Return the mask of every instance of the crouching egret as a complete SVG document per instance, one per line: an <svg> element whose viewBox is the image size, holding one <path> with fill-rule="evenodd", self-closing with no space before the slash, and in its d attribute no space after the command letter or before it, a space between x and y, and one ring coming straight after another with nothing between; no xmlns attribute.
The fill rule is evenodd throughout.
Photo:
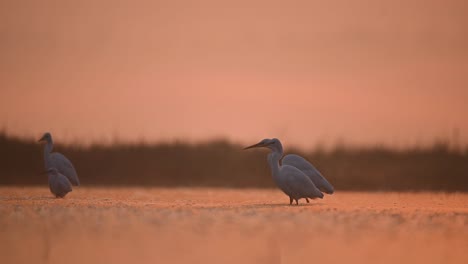
<svg viewBox="0 0 468 264"><path fill-rule="evenodd" d="M58 198L64 198L66 194L72 191L72 186L70 182L67 177L60 173L58 171L56 168L50 168L47 170L49 186L51 193L55 195L57 199Z"/></svg>
<svg viewBox="0 0 468 264"><path fill-rule="evenodd" d="M45 168L47 169L52 168L56 168L59 173L64 175L69 180L71 184L75 186L79 186L80 184L76 171L73 165L63 154L56 152L52 153L53 145L52 135L48 132L43 135L39 142L47 142L44 148L44 152Z"/></svg>
<svg viewBox="0 0 468 264"><path fill-rule="evenodd" d="M258 143L243 149L262 147L268 148L272 151L268 155L268 162L271 169L273 178L276 184L290 199L290 204L295 200L297 206L299 199L304 198L308 201L308 198L314 199L318 198L322 199L324 195L317 187L314 181L317 181L319 186L327 186L323 189L329 190L331 186L331 192L333 192L333 188L314 167L315 171L310 169L312 165L297 155L292 156L287 159L286 163L283 161L282 165L279 163L283 155L283 150L281 142L275 138L271 139L264 139ZM308 169L315 173L309 173L312 177L302 170ZM310 166L305 166L304 162L310 164ZM298 168L292 165L302 165ZM304 161L302 161L296 157L300 158ZM317 176L319 174L321 178Z"/></svg>

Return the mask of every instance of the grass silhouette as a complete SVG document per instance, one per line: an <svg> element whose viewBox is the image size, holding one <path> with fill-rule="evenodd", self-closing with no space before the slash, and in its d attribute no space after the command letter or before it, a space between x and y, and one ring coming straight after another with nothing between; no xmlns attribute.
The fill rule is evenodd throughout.
<svg viewBox="0 0 468 264"><path fill-rule="evenodd" d="M56 145L54 150L65 154L75 165L82 185L143 186L153 186L174 187L179 186L198 187L232 187L236 188L251 187L269 188L274 186L266 160L266 151L259 150L243 151L242 146L220 140L197 144L179 143L143 144L127 144L117 143L111 146L96 145L88 147ZM402 150L394 150L383 147L354 148L339 146L330 151L318 150L306 152L290 149L285 149L285 154L296 153L305 157L315 165L338 190L413 190L468 191L468 150L458 151L452 150L445 143L438 143L429 148L417 148ZM30 140L15 138L0 132L0 185L47 185L47 177L44 172L42 145Z"/></svg>

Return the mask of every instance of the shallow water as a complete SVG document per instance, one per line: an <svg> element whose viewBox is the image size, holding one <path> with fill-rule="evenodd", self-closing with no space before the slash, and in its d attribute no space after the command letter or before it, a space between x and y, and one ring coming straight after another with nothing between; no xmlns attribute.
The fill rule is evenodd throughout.
<svg viewBox="0 0 468 264"><path fill-rule="evenodd" d="M290 206L288 197L277 190L189 188L166 189L158 188L94 188L78 187L64 199L54 199L46 187L0 187L0 263L256 263L301 263L306 262L339 263L468 263L468 194L456 193L430 193L338 192L321 200L313 200L309 205L302 199L299 206Z"/></svg>

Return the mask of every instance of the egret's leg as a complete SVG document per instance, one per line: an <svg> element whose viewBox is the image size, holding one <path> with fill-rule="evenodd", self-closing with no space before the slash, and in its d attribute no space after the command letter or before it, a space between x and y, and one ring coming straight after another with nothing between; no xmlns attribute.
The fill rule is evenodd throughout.
<svg viewBox="0 0 468 264"><path fill-rule="evenodd" d="M307 203L309 203L309 200L306 196L305 200L306 198Z"/></svg>
<svg viewBox="0 0 468 264"><path fill-rule="evenodd" d="M293 202L293 198L291 197L290 197L290 204L291 206Z"/></svg>
<svg viewBox="0 0 468 264"><path fill-rule="evenodd" d="M296 203L297 206L298 204L298 199L295 199Z"/></svg>

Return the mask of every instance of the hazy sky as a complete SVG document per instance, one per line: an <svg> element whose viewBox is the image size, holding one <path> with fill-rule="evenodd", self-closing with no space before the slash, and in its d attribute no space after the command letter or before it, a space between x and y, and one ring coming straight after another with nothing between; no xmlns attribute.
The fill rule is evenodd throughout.
<svg viewBox="0 0 468 264"><path fill-rule="evenodd" d="M377 1L373 0L293 1L252 0L166 1L70 1L2 0L0 5L0 124L11 134L37 137L44 131L51 131L57 140L87 142L113 139L157 141L178 139L194 141L223 137L242 143L254 143L265 137L278 137L289 145L313 146L318 142L332 144L339 140L354 144L370 144L381 143L400 146L429 143L438 138L451 138L454 130L458 129L460 143L468 144L468 1Z"/></svg>

